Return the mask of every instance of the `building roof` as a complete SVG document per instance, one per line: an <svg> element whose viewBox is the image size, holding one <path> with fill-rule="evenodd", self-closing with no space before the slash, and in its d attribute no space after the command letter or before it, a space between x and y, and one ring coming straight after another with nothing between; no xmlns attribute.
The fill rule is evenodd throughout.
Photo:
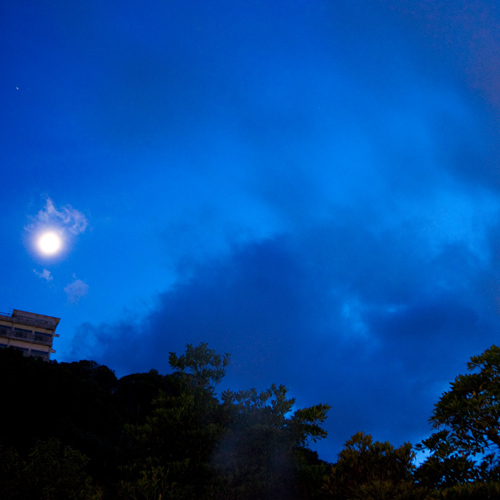
<svg viewBox="0 0 500 500"><path fill-rule="evenodd" d="M5 321L9 321L17 323L36 327L43 328L54 331L56 328L60 320L60 318L14 309L11 315L12 316L0 315L0 319Z"/></svg>

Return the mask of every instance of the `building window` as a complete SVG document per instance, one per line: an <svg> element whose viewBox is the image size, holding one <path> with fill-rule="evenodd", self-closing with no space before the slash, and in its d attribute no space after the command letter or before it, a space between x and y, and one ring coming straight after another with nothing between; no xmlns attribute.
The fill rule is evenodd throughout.
<svg viewBox="0 0 500 500"><path fill-rule="evenodd" d="M47 344L51 344L52 340L52 335L35 331L34 334L34 340L35 342L39 342Z"/></svg>
<svg viewBox="0 0 500 500"><path fill-rule="evenodd" d="M20 332L31 333L32 331L33 330L21 328L15 327L14 330Z"/></svg>
<svg viewBox="0 0 500 500"><path fill-rule="evenodd" d="M3 336L8 336L8 337L12 336L12 329L8 327L2 326L0 326L0 335Z"/></svg>
<svg viewBox="0 0 500 500"><path fill-rule="evenodd" d="M27 348L25 348L17 346L11 346L15 349L22 352L22 353L27 355L29 353L29 349Z"/></svg>
<svg viewBox="0 0 500 500"><path fill-rule="evenodd" d="M45 351L35 350L32 349L30 353L32 357L33 357L46 360L47 359L49 358L49 353Z"/></svg>
<svg viewBox="0 0 500 500"><path fill-rule="evenodd" d="M31 337L32 331L33 330L29 330L21 328L14 328L14 336L17 338L23 339L27 339Z"/></svg>

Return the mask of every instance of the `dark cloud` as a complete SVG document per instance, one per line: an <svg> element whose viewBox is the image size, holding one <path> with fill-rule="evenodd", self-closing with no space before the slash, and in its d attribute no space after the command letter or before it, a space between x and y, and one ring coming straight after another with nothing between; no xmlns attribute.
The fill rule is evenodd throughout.
<svg viewBox="0 0 500 500"><path fill-rule="evenodd" d="M447 383L462 370L469 356L487 347L493 342L498 320L494 311L485 314L478 277L484 272L482 261L463 242L443 246L437 250L416 240L421 236L422 226L402 224L394 228L376 229L352 218L311 228L307 231L236 246L224 256L209 259L192 269L190 276L158 296L157 308L147 316L100 326L83 325L74 340L75 354L82 356L86 342L91 353L120 373L148 370L153 367L166 372L169 351L182 352L186 343L207 342L218 351L232 353L232 363L225 383L234 388L265 387L273 383L284 383L301 406L323 402L333 405L328 425L330 437L324 448L331 459L343 441L358 430L373 433L377 438L395 441L418 440L425 435L432 406Z"/></svg>

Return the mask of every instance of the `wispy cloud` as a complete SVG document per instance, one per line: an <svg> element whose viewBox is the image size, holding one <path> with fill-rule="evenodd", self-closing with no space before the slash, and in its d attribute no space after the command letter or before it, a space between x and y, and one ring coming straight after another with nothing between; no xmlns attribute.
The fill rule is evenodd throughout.
<svg viewBox="0 0 500 500"><path fill-rule="evenodd" d="M51 272L44 268L42 272L40 272L34 269L33 272L39 277L46 280L48 282L53 280L53 276L52 276Z"/></svg>
<svg viewBox="0 0 500 500"><path fill-rule="evenodd" d="M33 223L25 228L29 231L44 225L47 226L55 225L64 227L68 231L74 235L77 235L84 232L88 226L88 221L84 214L70 205L69 204L59 208L57 208L52 199L47 196L45 207L37 213L37 215L31 219L33 219Z"/></svg>
<svg viewBox="0 0 500 500"><path fill-rule="evenodd" d="M80 299L86 295L89 291L89 287L86 283L81 280L75 278L74 276L75 280L67 285L64 290L68 297L68 301L74 304L78 303Z"/></svg>

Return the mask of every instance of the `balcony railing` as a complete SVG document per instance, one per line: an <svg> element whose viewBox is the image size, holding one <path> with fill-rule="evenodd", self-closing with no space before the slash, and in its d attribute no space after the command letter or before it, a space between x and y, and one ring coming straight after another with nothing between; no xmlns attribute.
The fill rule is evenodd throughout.
<svg viewBox="0 0 500 500"><path fill-rule="evenodd" d="M29 342L34 344L38 344L51 346L53 342L53 336L49 334L39 332L35 332L23 330L17 330L0 326L0 337L19 340Z"/></svg>
<svg viewBox="0 0 500 500"><path fill-rule="evenodd" d="M39 318L33 318L22 315L15 315L17 316L8 315L4 313L0 313L0 316L2 316L2 319L9 321L15 320L16 323L26 325L42 328L45 328L53 330L57 326L56 322Z"/></svg>

